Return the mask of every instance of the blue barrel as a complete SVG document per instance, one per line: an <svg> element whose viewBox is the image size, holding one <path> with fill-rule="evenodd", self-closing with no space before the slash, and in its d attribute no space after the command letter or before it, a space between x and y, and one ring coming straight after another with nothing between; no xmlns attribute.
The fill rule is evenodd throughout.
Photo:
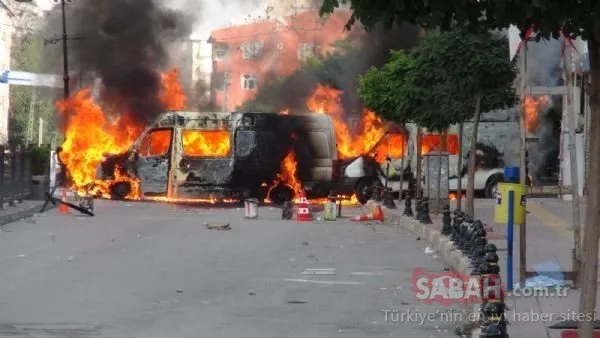
<svg viewBox="0 0 600 338"><path fill-rule="evenodd" d="M505 167L504 170L504 177L505 181L510 182L518 182L520 177L519 168L520 167Z"/></svg>

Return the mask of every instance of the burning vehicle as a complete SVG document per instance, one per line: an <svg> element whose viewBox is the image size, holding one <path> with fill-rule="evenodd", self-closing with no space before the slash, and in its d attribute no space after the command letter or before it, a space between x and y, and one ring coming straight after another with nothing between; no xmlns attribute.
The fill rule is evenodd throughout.
<svg viewBox="0 0 600 338"><path fill-rule="evenodd" d="M140 135L129 150L123 153L107 156L99 168L98 178L113 182L109 187L111 198L122 199L132 195L142 198L195 199L215 198L220 199L234 199L245 197L267 198L276 203L291 199L302 186L309 195L325 196L329 193L332 183L337 181L339 171L333 122L330 116L323 114L306 114L286 115L262 113L217 113L176 111L164 113ZM118 180L124 174L129 177L135 177L137 182ZM281 170L282 163L293 167L288 170Z"/></svg>

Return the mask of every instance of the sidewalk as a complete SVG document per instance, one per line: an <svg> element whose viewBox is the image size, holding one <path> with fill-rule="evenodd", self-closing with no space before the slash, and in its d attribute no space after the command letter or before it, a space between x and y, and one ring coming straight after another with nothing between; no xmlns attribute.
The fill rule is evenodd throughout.
<svg viewBox="0 0 600 338"><path fill-rule="evenodd" d="M572 217L571 202L565 202L559 199L541 198L530 198L527 202L527 271L535 271L535 265L549 262L558 265L565 271L572 271L572 264L573 233L570 229ZM560 337L560 332L547 330L548 326L560 321L568 319L573 319L578 311L579 297L579 290L570 289L566 297L534 296L511 296L506 303L510 310L506 315L509 322L508 333L514 337ZM506 267L507 248L506 237L506 225L493 223L494 215L495 201L491 199L476 200L476 218L493 228L493 232L488 232L488 242L493 243L498 247L499 264L504 282L506 280ZM514 285L519 285L519 242L518 237L519 229L516 225L514 230L515 238L514 247L513 274ZM442 225L441 215L430 215L434 224L425 226L439 231ZM401 214L404 209L403 205L394 211L387 211L396 214ZM583 225L585 204L581 203L581 220ZM455 203L452 201L451 210L455 210Z"/></svg>
<svg viewBox="0 0 600 338"><path fill-rule="evenodd" d="M4 206L0 211L0 225L2 225L22 219L32 217L40 211L44 201L32 201L26 200L21 203L15 203L14 207L6 204ZM48 210L54 208L54 206L50 203L45 210Z"/></svg>

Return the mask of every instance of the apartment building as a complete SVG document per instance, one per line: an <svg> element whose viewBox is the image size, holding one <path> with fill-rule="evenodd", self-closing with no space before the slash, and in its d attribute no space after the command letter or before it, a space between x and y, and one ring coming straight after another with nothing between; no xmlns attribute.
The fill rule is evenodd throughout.
<svg viewBox="0 0 600 338"><path fill-rule="evenodd" d="M225 111L231 111L247 100L251 99L269 76L287 76L299 68L302 62L315 55L327 52L335 41L344 39L349 33L343 28L351 14L347 9L337 11L322 19L315 10L284 16L273 16L257 19L245 24L232 26L213 31L208 41L212 44L212 65L211 96L213 104Z"/></svg>

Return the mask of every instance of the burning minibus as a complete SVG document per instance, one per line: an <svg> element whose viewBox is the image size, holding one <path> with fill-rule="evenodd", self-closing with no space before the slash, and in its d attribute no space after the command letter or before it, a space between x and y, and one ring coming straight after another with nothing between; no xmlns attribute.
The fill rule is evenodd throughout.
<svg viewBox="0 0 600 338"><path fill-rule="evenodd" d="M286 115L252 112L248 113L186 112L176 111L161 114L140 136L126 153L107 155L97 171L98 178L111 182L110 191L112 199L124 199L133 194L143 199L154 198L191 199L199 198L235 199L242 197L268 198L276 203L292 198L295 192L289 183L281 178L282 164L290 154L294 155L294 175L302 184L308 195L327 195L339 174L334 126L330 116L323 114L298 114ZM136 181L119 179L123 175L136 178Z"/></svg>

